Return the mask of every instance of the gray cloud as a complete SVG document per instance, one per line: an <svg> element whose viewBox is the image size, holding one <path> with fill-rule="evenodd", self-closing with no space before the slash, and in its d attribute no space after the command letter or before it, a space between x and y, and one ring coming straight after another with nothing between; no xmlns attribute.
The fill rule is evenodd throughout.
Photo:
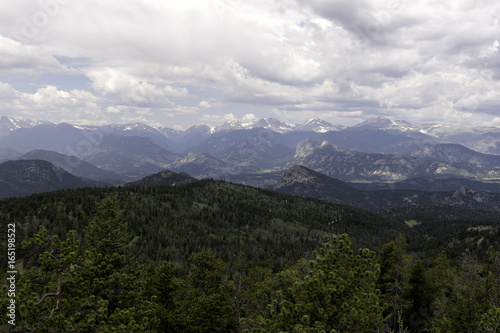
<svg viewBox="0 0 500 333"><path fill-rule="evenodd" d="M239 0L165 2L136 0L119 3L115 2L51 0L54 5L48 9L36 2L11 2L0 14L0 75L5 78L0 86L0 103L10 115L30 115L34 118L47 117L54 121L71 118L82 120L91 112L104 114L102 121L116 121L127 110L122 120L135 119L158 123L182 114L200 114L209 107L212 119L226 119L228 103L238 111L250 106L271 115L276 112L294 119L310 117L312 112L322 115L340 115L342 119L359 119L364 115L383 115L422 121L472 121L484 123L499 115L500 69L499 45L500 27L497 18L500 14L500 5L494 1L431 2L402 0L373 1L363 0L291 0L246 2ZM64 77L56 88L37 80L36 92L13 89L12 83L21 81L28 85L32 79L45 73L84 76L89 80L79 89L64 89Z"/></svg>
<svg viewBox="0 0 500 333"><path fill-rule="evenodd" d="M76 72L63 66L52 54L45 53L41 48L24 44L7 37L5 37L0 34L0 74L15 77L24 77L33 78L45 73L66 74L75 74Z"/></svg>

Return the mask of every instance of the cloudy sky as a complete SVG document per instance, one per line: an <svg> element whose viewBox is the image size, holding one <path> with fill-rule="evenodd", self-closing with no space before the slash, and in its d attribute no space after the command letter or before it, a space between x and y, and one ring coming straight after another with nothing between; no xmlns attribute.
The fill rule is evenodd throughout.
<svg viewBox="0 0 500 333"><path fill-rule="evenodd" d="M92 1L61 0L13 1L2 0L0 15L0 114L12 117L87 124L142 122L184 129L196 123L216 124L235 119L248 121L255 118L272 117L297 124L315 116L334 123L350 125L374 116L383 116L423 123L438 122L465 124L500 125L500 2L485 0L434 1L410 0L250 0L164 0Z"/></svg>

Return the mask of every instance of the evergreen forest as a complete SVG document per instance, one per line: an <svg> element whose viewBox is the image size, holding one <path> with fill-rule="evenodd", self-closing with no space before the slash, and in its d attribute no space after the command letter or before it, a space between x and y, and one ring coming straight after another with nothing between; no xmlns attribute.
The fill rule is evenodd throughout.
<svg viewBox="0 0 500 333"><path fill-rule="evenodd" d="M15 224L16 243L15 324L4 314L0 320L0 332L340 332L500 332L500 218L499 213L461 210L444 206L411 207L376 213L313 199L300 198L235 184L208 179L178 186L147 186L135 185L107 188L84 188L36 194L20 198L8 198L0 201L1 247L7 249L7 224ZM0 305L5 310L9 307L8 258L4 254L0 259L2 265Z"/></svg>

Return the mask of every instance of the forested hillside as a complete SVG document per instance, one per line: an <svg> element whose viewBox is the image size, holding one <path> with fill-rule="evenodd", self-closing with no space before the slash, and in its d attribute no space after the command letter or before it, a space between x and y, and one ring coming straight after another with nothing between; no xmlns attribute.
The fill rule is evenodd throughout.
<svg viewBox="0 0 500 333"><path fill-rule="evenodd" d="M500 289L499 218L492 212L479 215L463 210L463 221L448 207L390 211L384 215L310 199L299 198L219 181L205 180L179 186L127 186L115 188L88 188L60 191L0 200L0 217L3 222L16 224L17 266L16 327L9 325L5 316L1 320L3 329L10 332L296 332L398 332L408 330L414 332L494 332L500 319ZM3 286L0 306L7 307L7 288ZM6 236L2 233L2 248L6 248ZM3 256L2 268L7 266Z"/></svg>
<svg viewBox="0 0 500 333"><path fill-rule="evenodd" d="M75 229L80 235L98 210L95 204L108 195L115 195L120 209L124 210L123 220L127 223L132 233L140 238L133 250L141 260L160 260L185 261L190 254L210 247L226 261L243 250L253 263L276 268L299 258L318 247L324 234L349 232L356 246L377 247L409 229L405 224L391 221L378 214L345 206L329 204L318 200L309 200L219 181L205 180L181 186L129 186L114 188L89 188L53 192L22 198L13 198L0 201L0 215L3 220L17 223L17 236L19 241L29 238L37 231L38 226L43 225L52 233L64 238L68 230Z"/></svg>
<svg viewBox="0 0 500 333"><path fill-rule="evenodd" d="M18 161L8 161L0 164L0 199L16 196L22 196L31 194L58 190L61 189L75 188L89 186L103 186L107 184L74 176L63 169L46 161L40 160L20 160Z"/></svg>

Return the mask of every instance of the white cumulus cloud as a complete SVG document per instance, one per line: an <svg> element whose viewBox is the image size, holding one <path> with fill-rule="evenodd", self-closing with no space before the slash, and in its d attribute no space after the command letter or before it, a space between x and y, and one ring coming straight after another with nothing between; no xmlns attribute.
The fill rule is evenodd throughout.
<svg viewBox="0 0 500 333"><path fill-rule="evenodd" d="M183 118L185 128L201 117L218 117L222 122L229 113L241 115L254 108L261 114L272 116L278 112L285 118L304 120L315 114L331 119L356 120L369 116L380 115L417 121L475 121L484 124L498 116L500 108L498 92L500 88L499 26L500 3L492 1L464 0L456 2L441 2L394 0L383 1L301 0L254 1L232 0L208 1L195 0L177 1L66 1L52 0L55 6L49 8L38 2L13 1L3 7L0 16L0 79L9 86L0 88L0 104L18 112L28 112L28 105L35 103L37 109L48 110L39 114L52 120L69 119L70 108L76 120L84 119L91 110L106 110L111 119L126 107L131 116L158 124L169 118L187 114L199 115ZM64 116L58 116L54 110L61 108ZM19 95L4 93L13 88ZM228 104L236 110L227 110ZM210 109L211 115L202 114Z"/></svg>

